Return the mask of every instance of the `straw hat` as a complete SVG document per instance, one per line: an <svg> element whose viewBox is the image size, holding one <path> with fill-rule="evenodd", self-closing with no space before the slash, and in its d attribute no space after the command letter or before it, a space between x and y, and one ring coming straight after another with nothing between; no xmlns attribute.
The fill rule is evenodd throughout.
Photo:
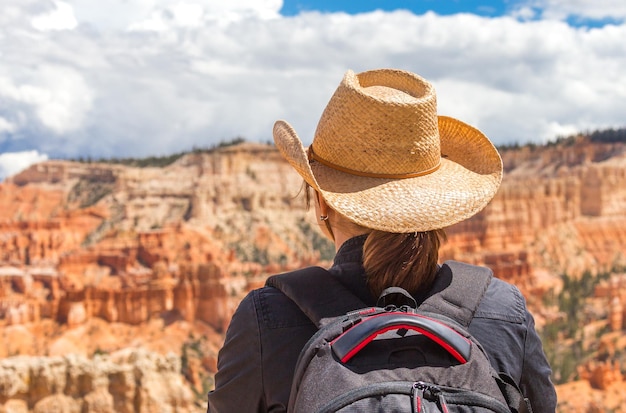
<svg viewBox="0 0 626 413"><path fill-rule="evenodd" d="M358 74L348 71L323 112L311 146L305 149L295 131L287 122L280 120L275 123L273 131L275 143L284 157L313 188L320 192L330 207L350 220L364 227L388 232L405 233L443 228L468 218L483 209L496 193L502 179L502 161L493 144L478 130L456 119L437 115L435 90L432 85L418 75L401 70L381 69Z"/></svg>

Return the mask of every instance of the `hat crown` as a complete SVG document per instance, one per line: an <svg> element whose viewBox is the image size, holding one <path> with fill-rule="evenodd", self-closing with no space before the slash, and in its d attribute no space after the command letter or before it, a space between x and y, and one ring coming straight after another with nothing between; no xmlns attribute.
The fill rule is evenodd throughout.
<svg viewBox="0 0 626 413"><path fill-rule="evenodd" d="M330 166L360 174L379 175L383 177L427 173L438 167L441 158L435 90L431 84L419 76L408 72L390 69L381 69L358 74L348 71L326 107L318 124L312 146L315 156Z"/></svg>

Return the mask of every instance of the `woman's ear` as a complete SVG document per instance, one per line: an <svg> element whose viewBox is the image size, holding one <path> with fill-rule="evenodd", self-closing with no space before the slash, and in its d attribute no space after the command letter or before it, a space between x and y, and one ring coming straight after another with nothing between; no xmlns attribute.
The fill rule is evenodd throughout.
<svg viewBox="0 0 626 413"><path fill-rule="evenodd" d="M317 215L317 222L321 229L324 235L332 241L335 242L335 238L329 219L328 213L332 210L327 204L323 197L320 193L316 191L315 194L315 211Z"/></svg>
<svg viewBox="0 0 626 413"><path fill-rule="evenodd" d="M321 195L320 193L316 191L315 194L316 194L317 204L319 209L319 213L320 217L323 216L328 217L329 208L325 200Z"/></svg>

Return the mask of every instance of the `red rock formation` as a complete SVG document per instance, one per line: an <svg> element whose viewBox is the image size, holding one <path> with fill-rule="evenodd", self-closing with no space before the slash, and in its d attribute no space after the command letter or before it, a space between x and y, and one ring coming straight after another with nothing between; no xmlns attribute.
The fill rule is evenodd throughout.
<svg viewBox="0 0 626 413"><path fill-rule="evenodd" d="M96 351L85 335L97 329L101 335L99 342L113 349L125 341L143 340L168 351L182 342L158 337L160 329L171 328L211 339L206 356L190 363L188 377L197 389L203 379L198 368L215 369L215 353L231 315L244 293L263 284L266 275L328 260L325 243L301 197L296 197L303 181L270 145L245 144L207 153L188 154L166 168L134 168L115 165L51 161L36 165L0 184L0 207L4 211L0 224L0 323L5 325L1 355ZM576 276L588 271L599 273L626 265L626 144L595 144L582 138L572 145L503 151L506 174L500 191L486 209L471 219L447 229L448 241L441 252L441 259L459 259L492 267L495 275L518 285L538 315L538 324L562 317L541 306L544 293L561 289L560 274ZM596 288L597 314L605 318L586 333L591 337L606 324L617 334L624 329L626 286L615 284ZM591 372L587 374L594 386L612 386ZM89 396L93 403L108 403L106 394L94 393ZM121 326L131 332L119 339Z"/></svg>
<svg viewBox="0 0 626 413"><path fill-rule="evenodd" d="M609 361L605 362L591 362L579 367L579 377L583 380L587 380L593 389L605 390L614 385L624 383L624 378L618 361Z"/></svg>
<svg viewBox="0 0 626 413"><path fill-rule="evenodd" d="M608 322L612 331L617 332L626 329L626 274L613 275L609 280L603 282L596 286L594 293L594 298L602 300L602 305L608 309Z"/></svg>
<svg viewBox="0 0 626 413"><path fill-rule="evenodd" d="M517 257L524 256L526 274L516 273L511 276L518 281L525 277L532 277L535 269L579 275L586 270L601 272L626 263L626 145L590 143L581 138L575 145L502 152L506 173L501 188L492 202L478 216L447 229L449 240L442 253L445 258L458 258L486 264L489 255L496 273L508 279L508 267L498 271L498 265L507 261L506 254L512 253ZM493 254L504 254L501 261L493 262Z"/></svg>

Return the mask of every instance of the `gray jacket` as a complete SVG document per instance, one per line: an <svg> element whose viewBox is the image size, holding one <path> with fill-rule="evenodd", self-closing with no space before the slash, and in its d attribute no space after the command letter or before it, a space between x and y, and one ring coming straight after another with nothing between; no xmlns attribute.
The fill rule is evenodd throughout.
<svg viewBox="0 0 626 413"><path fill-rule="evenodd" d="M218 369L215 379L215 390L208 394L208 412L285 412L288 404L291 382L298 355L308 340L316 331L316 327L289 298L275 288L266 287L253 291L243 300L233 317L227 332L225 343L219 354ZM550 379L551 371L543 351L540 339L535 330L533 317L526 308L525 300L515 286L494 278L469 327L470 332L485 348L496 371L506 373L518 383L523 392L530 400L535 413L551 413L556 411L556 393ZM333 266L328 270L335 276L366 304L374 306L377 300L372 297L366 285L362 263L362 248L365 237L356 237L344 243L336 255Z"/></svg>

